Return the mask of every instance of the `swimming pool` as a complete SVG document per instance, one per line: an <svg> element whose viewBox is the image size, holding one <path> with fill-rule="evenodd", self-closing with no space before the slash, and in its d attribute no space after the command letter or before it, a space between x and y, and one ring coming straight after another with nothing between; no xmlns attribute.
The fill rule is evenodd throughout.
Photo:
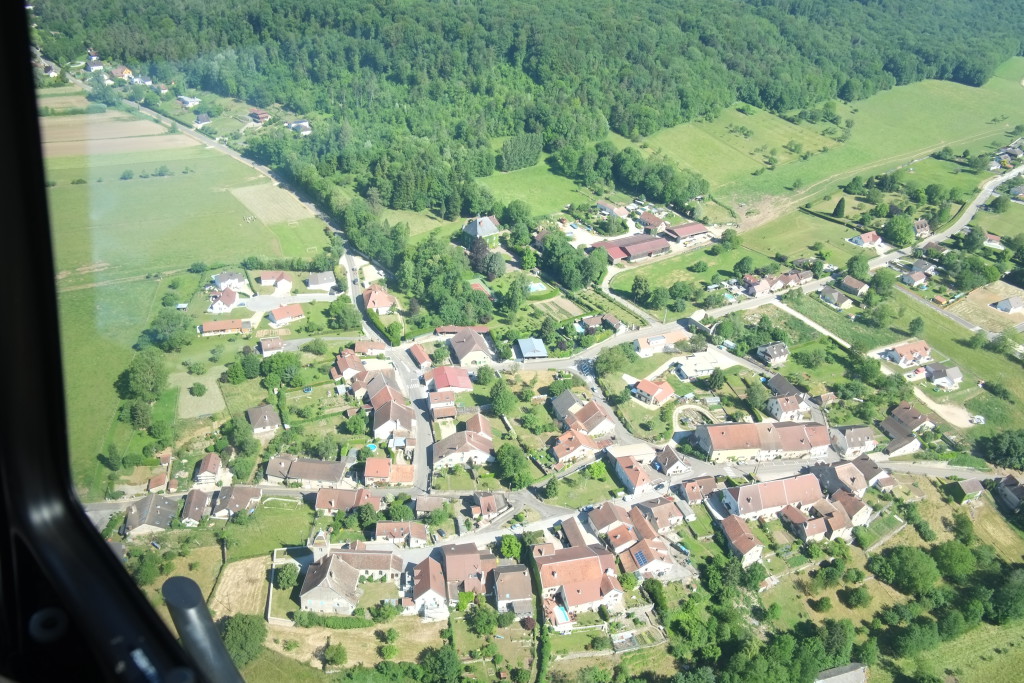
<svg viewBox="0 0 1024 683"><path fill-rule="evenodd" d="M556 605L555 610L558 618L556 621L560 623L564 623L570 621L569 615L565 607L561 605Z"/></svg>
<svg viewBox="0 0 1024 683"><path fill-rule="evenodd" d="M377 450L378 446L375 444L369 444L365 447L372 452Z"/></svg>

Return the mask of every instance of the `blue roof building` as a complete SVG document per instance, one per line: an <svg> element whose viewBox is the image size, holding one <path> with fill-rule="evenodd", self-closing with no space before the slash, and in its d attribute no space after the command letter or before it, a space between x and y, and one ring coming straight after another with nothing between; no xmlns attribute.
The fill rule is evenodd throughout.
<svg viewBox="0 0 1024 683"><path fill-rule="evenodd" d="M518 339L517 344L519 348L520 354L523 359L547 358L548 354L542 340L534 338Z"/></svg>

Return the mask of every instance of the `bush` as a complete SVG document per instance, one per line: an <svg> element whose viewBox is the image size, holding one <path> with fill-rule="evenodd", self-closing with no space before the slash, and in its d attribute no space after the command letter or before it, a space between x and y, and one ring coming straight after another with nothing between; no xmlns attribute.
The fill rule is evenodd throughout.
<svg viewBox="0 0 1024 683"><path fill-rule="evenodd" d="M511 626L516 620L515 612L507 611L499 613L497 620L498 627L505 628Z"/></svg>
<svg viewBox="0 0 1024 683"><path fill-rule="evenodd" d="M203 384L199 382L195 382L189 389L189 393L193 396L198 397L204 396L207 392L207 387Z"/></svg>
<svg viewBox="0 0 1024 683"><path fill-rule="evenodd" d="M328 644L324 650L324 659L328 664L336 666L343 666L347 661L347 653L344 647L340 644Z"/></svg>
<svg viewBox="0 0 1024 683"><path fill-rule="evenodd" d="M866 587L862 586L844 590L839 592L839 597L843 604L852 609L864 607L870 604L872 598L870 593Z"/></svg>
<svg viewBox="0 0 1024 683"><path fill-rule="evenodd" d="M826 596L811 602L811 608L818 612L827 612L831 610L833 606L831 598Z"/></svg>
<svg viewBox="0 0 1024 683"><path fill-rule="evenodd" d="M256 658L262 649L267 633L266 622L257 615L239 614L225 619L223 638L225 647L237 667L242 668Z"/></svg>
<svg viewBox="0 0 1024 683"><path fill-rule="evenodd" d="M390 644L386 644L378 647L378 652L382 659L387 660L393 659L398 653L398 649L396 645Z"/></svg>

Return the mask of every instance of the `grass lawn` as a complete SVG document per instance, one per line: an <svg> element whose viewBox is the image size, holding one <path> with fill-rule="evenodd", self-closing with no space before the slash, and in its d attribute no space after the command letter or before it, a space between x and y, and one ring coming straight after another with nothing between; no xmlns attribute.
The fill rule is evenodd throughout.
<svg viewBox="0 0 1024 683"><path fill-rule="evenodd" d="M357 606L369 608L377 604L384 600L398 597L398 590L394 583L388 581L383 582L364 582L359 585L363 592L360 598Z"/></svg>
<svg viewBox="0 0 1024 683"><path fill-rule="evenodd" d="M905 182L917 185L923 189L932 184L937 184L947 188L954 189L968 195L976 192L983 177L970 172L964 171L964 167L955 162L941 160L930 157L914 163L907 169L904 178ZM958 154L963 150L955 150Z"/></svg>
<svg viewBox="0 0 1024 683"><path fill-rule="evenodd" d="M661 645L621 655L609 655L597 659L586 657L556 660L551 663L551 670L568 674L572 674L585 668L594 667L611 670L620 665L629 671L631 675L643 679L645 674L650 674L649 679L654 680L670 679L678 670L675 658L670 654L667 643ZM559 641L553 640L553 644Z"/></svg>
<svg viewBox="0 0 1024 683"><path fill-rule="evenodd" d="M625 385L622 374L630 375L638 379L646 378L660 367L678 354L662 353L656 353L648 358L639 358L635 361L626 365L622 370L612 373L601 378L601 384L606 394L620 392ZM658 411L652 411L655 417Z"/></svg>
<svg viewBox="0 0 1024 683"><path fill-rule="evenodd" d="M839 114L856 122L849 140L824 154L815 154L806 160L783 163L775 170L755 176L738 164L724 164L733 177L729 180L716 170L723 165L718 154L713 155L711 164L695 161L692 166L710 177L720 178L720 183L714 183L716 198L734 205L739 202L757 202L765 197L785 194L796 180L803 181L803 188L789 194L791 201L802 204L807 198L834 191L835 186L858 174L864 176L886 170L922 157L947 144L958 152L966 147L977 154L992 143L1008 141L1010 129L1019 122L1012 118L1024 102L1024 90L1019 86L1024 70L1024 59L1018 57L1007 61L983 87L975 88L944 81L930 80L890 89L849 105L839 104ZM1001 123L992 123L993 118L1005 114L1011 117ZM914 116L915 126L908 128L905 123L909 116ZM756 132L757 126L745 124Z"/></svg>
<svg viewBox="0 0 1024 683"><path fill-rule="evenodd" d="M777 253L785 254L790 259L813 256L810 245L820 242L826 244L826 250L830 252L829 261L836 265L842 265L862 249L851 244L845 240L858 235L857 231L801 211L795 211L761 226L743 235L743 246L772 258ZM830 203L838 200L833 198Z"/></svg>
<svg viewBox="0 0 1024 683"><path fill-rule="evenodd" d="M291 502L283 503L265 501L257 510L253 518L245 525L231 524L231 529L235 532L238 542L236 546L229 548L228 553L231 561L268 554L274 549L286 546L304 545L307 540L313 518L313 512L308 506Z"/></svg>
<svg viewBox="0 0 1024 683"><path fill-rule="evenodd" d="M600 631L594 630L586 630L584 631L574 631L568 634L563 634L554 633L550 635L552 651L555 655L566 654L573 652L579 652L587 650L593 636L596 635L604 635Z"/></svg>
<svg viewBox="0 0 1024 683"><path fill-rule="evenodd" d="M1004 237L1015 236L1024 233L1024 206L1015 202L1011 202L1009 209L1001 214L983 210L976 213L970 224Z"/></svg>
<svg viewBox="0 0 1024 683"><path fill-rule="evenodd" d="M905 335L898 334L889 329L883 329L870 327L851 320L845 315L834 310L813 296L803 296L787 299L786 304L795 310L831 331L840 338L850 343L863 345L865 349L874 348L895 342Z"/></svg>
<svg viewBox="0 0 1024 683"><path fill-rule="evenodd" d="M331 680L329 676L321 671L295 659L275 651L264 648L256 659L246 666L242 671L244 679L249 683L278 683L282 681L288 681L296 683L314 682L319 683Z"/></svg>
<svg viewBox="0 0 1024 683"><path fill-rule="evenodd" d="M826 361L814 368L810 368L801 364L791 355L789 360L780 368L780 372L792 381L807 387L810 394L815 395L823 393L836 385L837 381L843 379L846 371L845 364L840 361L845 361L845 352L828 353L835 347L818 342L813 342L796 346L790 345L791 351L807 351L819 348L826 349Z"/></svg>
<svg viewBox="0 0 1024 683"><path fill-rule="evenodd" d="M477 487L468 471L458 466L452 474L450 468L435 473L432 479L432 488L444 490L470 490Z"/></svg>
<svg viewBox="0 0 1024 683"><path fill-rule="evenodd" d="M657 442L665 441L665 435L673 426L662 419L658 409L651 410L634 400L629 400L615 407L616 412L631 434L645 440Z"/></svg>
<svg viewBox="0 0 1024 683"><path fill-rule="evenodd" d="M864 527L865 531L865 547L869 548L880 539L900 526L901 521L891 514L884 514L866 527Z"/></svg>
<svg viewBox="0 0 1024 683"><path fill-rule="evenodd" d="M597 200L594 196L567 178L553 174L545 160L533 166L509 172L496 172L490 176L479 178L478 182L489 189L497 200L506 203L519 199L525 201L536 214L550 214L562 211L567 204L583 204L588 206Z"/></svg>
<svg viewBox="0 0 1024 683"><path fill-rule="evenodd" d="M1010 523L987 492L984 496L985 504L972 509L975 529L981 543L993 546L999 556L1009 563L1021 563L1024 556L1024 532L1014 525Z"/></svg>
<svg viewBox="0 0 1024 683"><path fill-rule="evenodd" d="M620 489L607 474L599 479L585 479L578 473L561 479L558 495L550 502L555 505L576 509L603 499L614 498Z"/></svg>
<svg viewBox="0 0 1024 683"><path fill-rule="evenodd" d="M59 320L61 334L69 444L72 474L78 494L85 500L99 500L102 496L107 470L97 461L97 454L107 450L109 434L115 418L114 414L120 402L114 388L118 376L129 364L135 353L131 348L157 308L158 286L156 282L143 280L65 292L59 296ZM126 446L131 430L121 430L115 445L122 449Z"/></svg>
<svg viewBox="0 0 1024 683"><path fill-rule="evenodd" d="M743 247L714 256L710 255L704 250L696 250L656 261L646 265L628 270L615 276L609 286L614 293L629 299L633 281L638 274L648 279L652 287L668 287L678 281L708 284L715 272L727 278L733 278L735 264L743 258L749 256L753 260L755 268L766 265L772 260L768 255ZM690 272L689 267L699 261L703 261L708 265L708 269L701 273Z"/></svg>
<svg viewBox="0 0 1024 683"><path fill-rule="evenodd" d="M702 504L691 505L691 508L696 516L696 520L691 522L686 522L687 528L697 537L711 536L713 532L712 520L709 512Z"/></svg>
<svg viewBox="0 0 1024 683"><path fill-rule="evenodd" d="M272 588L273 593L272 597L271 612L272 616L285 619L289 619L291 614L300 610L299 593L301 587L301 583L290 589L280 589L276 587Z"/></svg>
<svg viewBox="0 0 1024 683"><path fill-rule="evenodd" d="M233 415L242 412L258 405L267 399L268 391L260 385L260 379L246 381L240 384L223 383L219 385L225 400L228 412Z"/></svg>

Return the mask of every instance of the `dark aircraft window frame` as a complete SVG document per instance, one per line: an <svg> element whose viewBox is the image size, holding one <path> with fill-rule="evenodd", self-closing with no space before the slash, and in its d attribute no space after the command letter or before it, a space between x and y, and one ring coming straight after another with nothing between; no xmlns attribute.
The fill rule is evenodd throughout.
<svg viewBox="0 0 1024 683"><path fill-rule="evenodd" d="M19 681L51 680L186 681L207 680L146 600L88 519L74 493L70 477L54 271L26 10L19 2L7 2L0 13L2 63L0 89L6 99L0 110L0 135L5 159L0 171L3 200L3 245L0 249L7 274L3 300L8 323L0 338L0 346L7 365L0 431L0 523L6 532L0 552L0 676Z"/></svg>

